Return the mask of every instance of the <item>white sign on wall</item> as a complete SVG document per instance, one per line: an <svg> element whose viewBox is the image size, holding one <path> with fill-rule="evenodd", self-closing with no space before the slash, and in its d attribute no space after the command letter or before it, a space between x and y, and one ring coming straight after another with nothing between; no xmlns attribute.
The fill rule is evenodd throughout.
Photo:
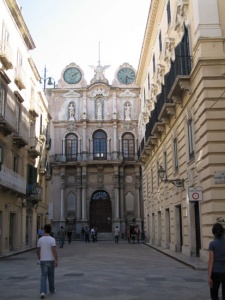
<svg viewBox="0 0 225 300"><path fill-rule="evenodd" d="M203 200L202 193L202 188L200 187L189 187L188 190L189 201L199 201Z"/></svg>

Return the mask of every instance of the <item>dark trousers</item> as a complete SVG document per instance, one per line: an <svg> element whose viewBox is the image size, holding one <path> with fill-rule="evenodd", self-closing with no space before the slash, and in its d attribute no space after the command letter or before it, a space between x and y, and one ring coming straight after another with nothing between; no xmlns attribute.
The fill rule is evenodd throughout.
<svg viewBox="0 0 225 300"><path fill-rule="evenodd" d="M119 235L116 235L115 238L115 243L118 243L119 239Z"/></svg>
<svg viewBox="0 0 225 300"><path fill-rule="evenodd" d="M222 284L222 300L225 300L225 273L213 272L212 273L211 278L213 283L213 287L211 289L210 287L210 291L211 299L214 300L219 300L218 294L220 285Z"/></svg>

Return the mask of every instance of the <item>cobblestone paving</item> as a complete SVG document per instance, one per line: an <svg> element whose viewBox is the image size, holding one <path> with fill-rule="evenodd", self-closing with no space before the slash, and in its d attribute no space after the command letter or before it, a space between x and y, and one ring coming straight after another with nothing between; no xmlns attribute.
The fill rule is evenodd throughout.
<svg viewBox="0 0 225 300"><path fill-rule="evenodd" d="M87 300L91 299L96 300L151 300L205 300L209 299L209 289L207 283L207 271L194 270L170 257L143 244L132 244L122 241L117 244L113 242L108 242L86 243L77 241L70 244L66 243L64 248L61 249L57 248L59 259L59 266L56 270L55 282L56 288L56 294L46 294L46 299L55 300L64 299L73 300ZM35 250L5 258L0 260L0 284L1 290L0 299L5 300L22 299L39 299L40 273L40 268L38 264Z"/></svg>

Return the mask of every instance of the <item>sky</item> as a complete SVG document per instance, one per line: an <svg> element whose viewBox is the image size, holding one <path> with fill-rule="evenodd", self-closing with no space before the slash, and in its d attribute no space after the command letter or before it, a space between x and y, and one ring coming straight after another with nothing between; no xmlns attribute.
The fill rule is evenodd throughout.
<svg viewBox="0 0 225 300"><path fill-rule="evenodd" d="M47 77L53 77L56 83L60 78L62 70L68 65L73 62L77 64L83 71L88 84L94 76L94 71L88 65L97 66L100 57L101 66L110 65L105 71L105 76L111 85L117 68L121 65L126 62L130 64L137 70L151 0L17 0L19 7L22 7L22 14L36 46L36 49L30 52L38 69L40 76L44 78L44 69L46 65Z"/></svg>

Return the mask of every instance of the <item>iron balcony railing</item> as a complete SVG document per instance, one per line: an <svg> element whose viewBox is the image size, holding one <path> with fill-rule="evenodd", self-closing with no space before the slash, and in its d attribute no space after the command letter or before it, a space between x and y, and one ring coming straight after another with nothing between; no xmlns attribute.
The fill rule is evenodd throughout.
<svg viewBox="0 0 225 300"><path fill-rule="evenodd" d="M89 160L87 161L94 160L112 160L131 161L135 161L138 155L131 151L132 152L115 152L111 151L113 152L104 152L86 153L88 152L69 154L55 154L50 156L50 163L76 162L78 161Z"/></svg>

